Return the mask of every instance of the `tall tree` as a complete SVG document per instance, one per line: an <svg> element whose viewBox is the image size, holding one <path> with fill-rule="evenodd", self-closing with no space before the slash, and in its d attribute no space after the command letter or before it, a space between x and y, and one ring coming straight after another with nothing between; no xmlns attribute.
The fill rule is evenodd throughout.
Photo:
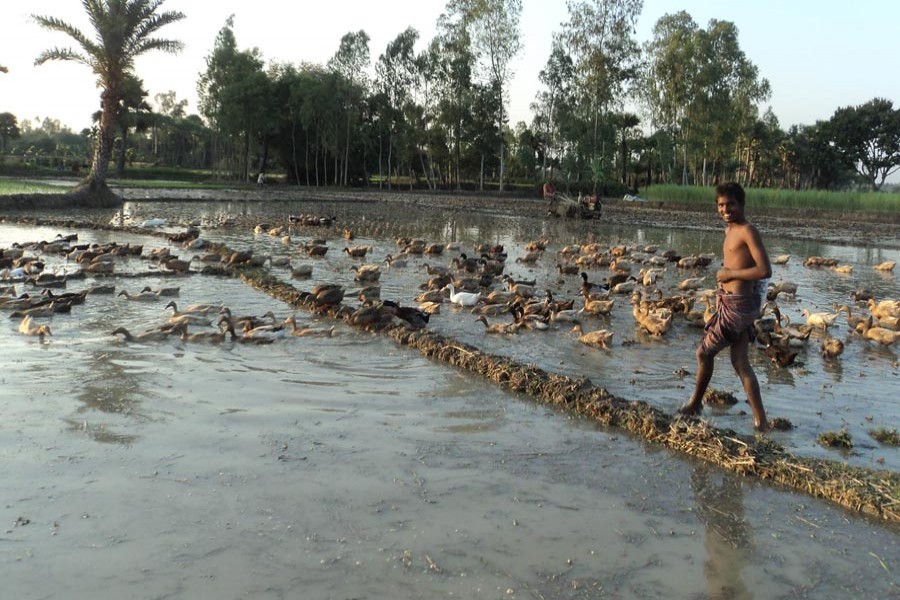
<svg viewBox="0 0 900 600"><path fill-rule="evenodd" d="M628 87L637 77L640 48L634 38L636 22L643 7L643 0L568 0L569 21L564 28L564 36L573 57L579 94L579 102L585 121L590 124L589 150L594 190L596 194L599 178L607 167L608 161L605 148L606 138L611 129L604 121L612 107L622 105Z"/></svg>
<svg viewBox="0 0 900 600"><path fill-rule="evenodd" d="M462 136L464 125L471 115L470 110L472 99L471 91L475 61L469 22L456 14L442 14L438 21L438 35L433 41L431 47L437 58L438 71L437 78L439 88L438 121L444 125L450 133L451 143L451 159L447 168L448 178L454 181L457 190L461 188Z"/></svg>
<svg viewBox="0 0 900 600"><path fill-rule="evenodd" d="M533 126L539 137L535 141L542 147L541 155L542 171L546 172L549 160L551 168L557 163L562 152L563 141L561 131L564 113L570 111L572 106L572 90L574 83L574 66L571 58L559 36L554 36L551 54L545 66L539 73L539 79L545 89L539 91L531 107L534 113Z"/></svg>
<svg viewBox="0 0 900 600"><path fill-rule="evenodd" d="M402 124L405 104L409 101L419 73L417 67L414 46L419 34L414 28L409 27L389 43L384 52L379 57L376 68L379 90L388 100L388 154L387 159L388 185L390 189L394 142Z"/></svg>
<svg viewBox="0 0 900 600"><path fill-rule="evenodd" d="M345 104L343 108L346 113L346 122L343 171L342 176L342 182L345 187L348 183L349 160L351 137L351 121L353 117L360 118L361 108L361 99L366 87L366 72L370 59L368 43L370 38L365 31L361 30L355 32L349 32L342 37L339 49L329 62L329 67L342 76L346 84L346 88L343 95Z"/></svg>
<svg viewBox="0 0 900 600"><path fill-rule="evenodd" d="M70 48L55 48L42 52L35 61L36 66L54 60L71 61L88 66L97 77L97 84L101 90L101 115L91 169L82 186L90 194L109 194L106 182L125 78L134 72L134 58L153 50L175 53L183 47L182 42L155 37L161 28L184 18L184 14L176 11L157 12L165 0L82 0L82 5L94 29L93 40L73 25L51 16L33 16L39 25L49 30L64 33L76 42L80 51Z"/></svg>
<svg viewBox="0 0 900 600"><path fill-rule="evenodd" d="M834 145L851 166L864 178L873 191L880 189L888 176L900 170L900 109L894 110L892 101L881 98L876 98L864 104L853 107L844 107L837 110L829 121L829 129Z"/></svg>
<svg viewBox="0 0 900 600"><path fill-rule="evenodd" d="M522 9L522 0L456 0L449 5L457 8L463 13L462 18L471 22L474 46L486 75L487 85L493 88L497 101L497 137L499 141L500 191L504 189L505 152L503 130L506 123L505 108L506 98L504 94L507 84L512 75L511 62L521 48L519 25Z"/></svg>
<svg viewBox="0 0 900 600"><path fill-rule="evenodd" d="M20 138L21 134L16 116L9 112L0 113L0 141L2 141L2 151L4 154L7 150L7 146L8 140Z"/></svg>

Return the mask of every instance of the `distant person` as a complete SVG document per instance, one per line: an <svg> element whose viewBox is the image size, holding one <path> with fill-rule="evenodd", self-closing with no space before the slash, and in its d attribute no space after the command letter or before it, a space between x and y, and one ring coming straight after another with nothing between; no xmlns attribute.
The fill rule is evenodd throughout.
<svg viewBox="0 0 900 600"><path fill-rule="evenodd" d="M257 182L258 187L264 187L266 184L266 177L265 173L261 171L258 175Z"/></svg>
<svg viewBox="0 0 900 600"><path fill-rule="evenodd" d="M745 192L739 184L730 181L716 187L716 202L718 212L726 224L723 252L723 267L717 271L716 313L706 327L706 334L697 351L698 369L695 390L689 401L678 410L683 414L694 415L702 411L703 398L713 373L715 356L727 347L731 348L731 363L741 380L753 414L755 428L760 431L768 430L768 424L761 397L758 381L749 361L749 345L752 340L752 324L760 315L762 301L761 280L771 277L771 264L758 230L745 217Z"/></svg>
<svg viewBox="0 0 900 600"><path fill-rule="evenodd" d="M555 189L550 178L543 184L543 197L548 204L548 209L552 208L552 203L554 199L555 195Z"/></svg>

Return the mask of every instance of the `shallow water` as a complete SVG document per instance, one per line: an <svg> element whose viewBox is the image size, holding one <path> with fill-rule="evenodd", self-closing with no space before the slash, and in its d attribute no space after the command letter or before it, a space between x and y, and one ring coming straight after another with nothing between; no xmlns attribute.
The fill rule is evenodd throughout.
<svg viewBox="0 0 900 600"><path fill-rule="evenodd" d="M0 426L5 474L0 485L5 532L0 543L0 561L11 598L159 597L462 598L750 598L897 597L894 574L900 566L896 530L820 501L726 473L539 405L376 337L339 325L334 338L295 338L267 346L189 344L174 340L152 344L124 344L107 335L117 325L140 331L165 319L164 303L138 303L111 296L91 296L86 304L49 320L54 334L45 345L16 333L14 320L0 330L0 348L8 363L2 382L5 418ZM176 224L196 218L212 224L229 216L279 223L293 213L335 214L359 235L352 244L373 244L373 264L397 249L391 237L402 232L440 241L504 243L510 254L510 273L537 279L564 299L576 293L577 277L558 278L549 254L564 243L590 238L660 244L687 252L720 250L720 232L617 228L385 205L131 204L125 207L131 220L163 215ZM865 434L871 426L897 427L896 398L900 397L895 353L849 335L845 323L835 332L849 340L845 354L834 364L824 363L812 345L799 368L770 368L761 354L753 358L770 415L788 417L797 429L774 435L793 452L897 470L897 450L881 447ZM682 365L693 373L692 352L700 334L681 324L663 340L647 340L635 331L626 297L607 322L590 322L617 332L610 352L586 349L561 330L503 338L484 335L470 314L445 306L429 325L485 349L572 375L584 375L618 395L671 410L688 395L691 382L671 374ZM798 299L780 303L795 321L802 306L828 308L862 283L881 297L897 297L897 282L865 268L897 253L765 238L771 255L790 252L795 258L772 278L798 281ZM118 279L117 289L181 285L179 304L226 301L235 313L289 315L291 309L233 280L195 277ZM301 289L323 280L353 284L349 258L338 230L298 229L291 247L243 227L205 229L203 237L280 256L297 253L296 241L327 233L331 249ZM382 297L409 303L425 276L420 258L383 276ZM797 259L810 254L836 256L856 267L852 277L805 269ZM846 456L817 446L815 435L846 426L858 447ZM556 241L534 270L515 262L525 242L543 234ZM0 224L0 244L51 238L57 230ZM146 241L145 254L166 241L116 232L81 231L82 240ZM735 409L705 416L717 425L749 433L751 418ZM713 386L738 391L726 358L718 363ZM119 270L144 271L148 262L129 258ZM670 269L665 281L672 286L683 276ZM296 318L324 326L305 313ZM431 262L446 264L454 252Z"/></svg>

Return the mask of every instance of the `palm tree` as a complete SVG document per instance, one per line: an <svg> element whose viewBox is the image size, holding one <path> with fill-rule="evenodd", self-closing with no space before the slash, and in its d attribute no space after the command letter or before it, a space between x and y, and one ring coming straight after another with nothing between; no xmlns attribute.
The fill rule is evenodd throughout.
<svg viewBox="0 0 900 600"><path fill-rule="evenodd" d="M80 52L69 48L55 48L42 52L35 61L36 66L52 60L72 61L89 66L97 78L97 84L101 90L101 113L98 134L95 139L93 162L89 174L76 191L95 197L111 195L106 185L108 169L117 127L117 120L125 90L126 78L134 75L134 59L152 49L175 53L183 47L182 42L153 37L161 27L185 18L183 13L172 11L156 12L165 0L81 0L95 31L93 40L70 24L53 17L32 16L43 28L68 34L80 48Z"/></svg>

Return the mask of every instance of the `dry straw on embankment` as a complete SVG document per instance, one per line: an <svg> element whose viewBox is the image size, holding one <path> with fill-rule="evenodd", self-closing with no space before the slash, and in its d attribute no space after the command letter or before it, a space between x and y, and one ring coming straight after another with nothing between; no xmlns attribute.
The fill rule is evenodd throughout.
<svg viewBox="0 0 900 600"><path fill-rule="evenodd" d="M641 401L630 401L616 397L587 379L574 379L483 352L477 348L427 330L415 330L387 321L378 330L397 343L420 351L424 356L485 377L507 390L526 394L535 400L596 421L604 425L623 429L635 435L741 474L756 476L834 502L847 508L900 524L900 474L852 467L832 461L793 456L780 445L764 437L741 436L730 430L722 430L692 419L676 418ZM245 271L241 277L247 284L295 307L310 310L339 320L353 311L345 305L318 307L310 295L261 271Z"/></svg>

